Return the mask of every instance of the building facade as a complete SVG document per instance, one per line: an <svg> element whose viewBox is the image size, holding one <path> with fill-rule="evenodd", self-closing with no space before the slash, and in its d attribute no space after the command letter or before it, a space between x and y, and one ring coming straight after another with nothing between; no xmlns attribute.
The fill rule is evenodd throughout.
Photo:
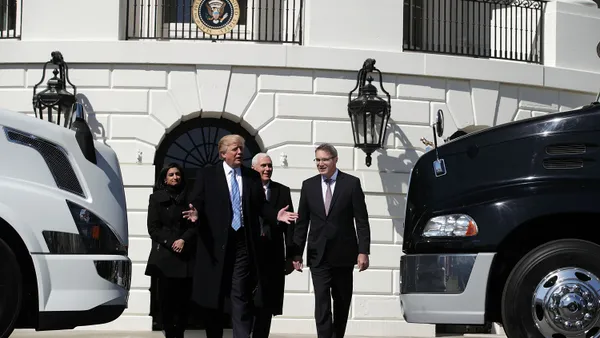
<svg viewBox="0 0 600 338"><path fill-rule="evenodd" d="M31 115L33 86L41 80L43 64L54 50L61 51L70 67L69 74L97 139L113 147L120 159L126 187L133 278L129 307L118 320L93 329L148 330L153 329L151 280L143 274L151 245L146 226L146 212L156 173L163 164L173 161L184 163L189 172L218 159L214 148L222 134L239 133L247 139L246 161L261 150L271 154L274 164L273 179L291 187L296 207L302 180L316 174L313 158L315 145L328 141L338 148L340 169L361 178L370 217L372 235L371 266L366 272L356 273L348 334L371 336L432 336L436 327L403 322L399 299L400 264L404 201L410 169L425 149L421 137L431 140L433 117L440 108L446 114L446 138L459 128L474 125L492 126L520 119L572 109L593 102L600 87L600 10L592 0L537 1L379 0L376 5L344 0L237 0L241 12L236 27L224 36L210 36L199 30L194 20L194 0L63 0L59 4L45 0L0 1L0 106ZM348 94L355 86L357 72L366 58L374 58L383 74L383 87L391 94L391 116L384 148L374 153L372 166L366 167L364 152L355 148L347 110ZM316 333L311 277L307 270L287 276L284 314L274 320L272 333Z"/></svg>

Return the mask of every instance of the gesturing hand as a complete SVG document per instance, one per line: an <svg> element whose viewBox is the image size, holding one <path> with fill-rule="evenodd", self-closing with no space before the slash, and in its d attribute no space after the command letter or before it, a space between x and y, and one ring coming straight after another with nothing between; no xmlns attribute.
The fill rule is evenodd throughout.
<svg viewBox="0 0 600 338"><path fill-rule="evenodd" d="M189 220L192 222L196 222L196 221L198 218L198 212L194 206L190 203L189 206L190 210L184 211L182 213L184 218Z"/></svg>
<svg viewBox="0 0 600 338"><path fill-rule="evenodd" d="M290 224L290 222L296 221L298 217L298 214L296 213L286 211L289 207L289 205L286 206L279 211L277 216L277 220L285 223Z"/></svg>
<svg viewBox="0 0 600 338"><path fill-rule="evenodd" d="M172 246L173 251L178 252L176 253L181 253L183 249L185 241L183 239L179 239L175 241L174 242Z"/></svg>

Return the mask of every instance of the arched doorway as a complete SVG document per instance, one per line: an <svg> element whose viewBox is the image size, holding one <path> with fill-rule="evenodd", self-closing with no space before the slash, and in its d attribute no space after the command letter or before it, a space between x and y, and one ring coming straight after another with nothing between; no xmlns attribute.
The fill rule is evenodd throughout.
<svg viewBox="0 0 600 338"><path fill-rule="evenodd" d="M217 164L220 160L218 149L218 142L224 136L230 134L237 134L245 138L244 165L250 167L253 156L261 151L260 147L253 136L239 124L223 118L196 118L182 123L166 135L156 151L154 163L155 167L155 178L163 166L172 162L176 162L182 166L189 184L194 184L197 172L200 168ZM152 277L150 290L151 296L151 305L150 314L153 318L153 330L162 330L162 322L157 300L157 293L156 280ZM203 314L191 301L188 329L204 329ZM230 327L228 318L223 318L226 322L226 327Z"/></svg>
<svg viewBox="0 0 600 338"><path fill-rule="evenodd" d="M173 162L180 164L184 168L187 179L195 180L197 170L203 167L215 164L219 162L218 143L223 136L230 134L237 134L242 136L245 140L244 165L250 167L253 156L261 151L259 146L254 137L239 124L229 120L221 118L197 118L182 123L169 133L166 136L159 146L156 152L154 164L156 169L156 175L164 165Z"/></svg>

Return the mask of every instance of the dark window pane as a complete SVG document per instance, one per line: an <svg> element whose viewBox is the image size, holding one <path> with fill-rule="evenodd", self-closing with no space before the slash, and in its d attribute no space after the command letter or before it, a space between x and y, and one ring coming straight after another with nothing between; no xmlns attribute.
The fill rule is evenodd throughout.
<svg viewBox="0 0 600 338"><path fill-rule="evenodd" d="M17 2L17 0L0 0L0 30L12 30L16 29Z"/></svg>
<svg viewBox="0 0 600 338"><path fill-rule="evenodd" d="M261 150L255 139L242 127L238 124L225 119L198 118L190 121L184 122L167 135L157 150L155 159L156 173L158 174L163 166L174 161L179 164L184 168L187 179L189 184L195 179L196 171L200 168L216 164L220 162L218 147L219 140L224 136L231 134L239 134L245 139L244 160L244 165L250 167L253 156L261 151Z"/></svg>

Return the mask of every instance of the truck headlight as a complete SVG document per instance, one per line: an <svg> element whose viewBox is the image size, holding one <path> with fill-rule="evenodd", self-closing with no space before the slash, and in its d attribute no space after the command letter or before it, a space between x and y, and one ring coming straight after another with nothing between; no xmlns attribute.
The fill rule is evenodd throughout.
<svg viewBox="0 0 600 338"><path fill-rule="evenodd" d="M452 214L450 215L444 215L431 218L426 224L422 234L423 237L468 237L478 235L478 228L475 221L470 216L463 214Z"/></svg>
<svg viewBox="0 0 600 338"><path fill-rule="evenodd" d="M43 230L43 235L50 252L54 254L88 254L117 255L127 255L127 247L109 225L89 210L72 202L67 201L67 204L79 233L72 233Z"/></svg>

